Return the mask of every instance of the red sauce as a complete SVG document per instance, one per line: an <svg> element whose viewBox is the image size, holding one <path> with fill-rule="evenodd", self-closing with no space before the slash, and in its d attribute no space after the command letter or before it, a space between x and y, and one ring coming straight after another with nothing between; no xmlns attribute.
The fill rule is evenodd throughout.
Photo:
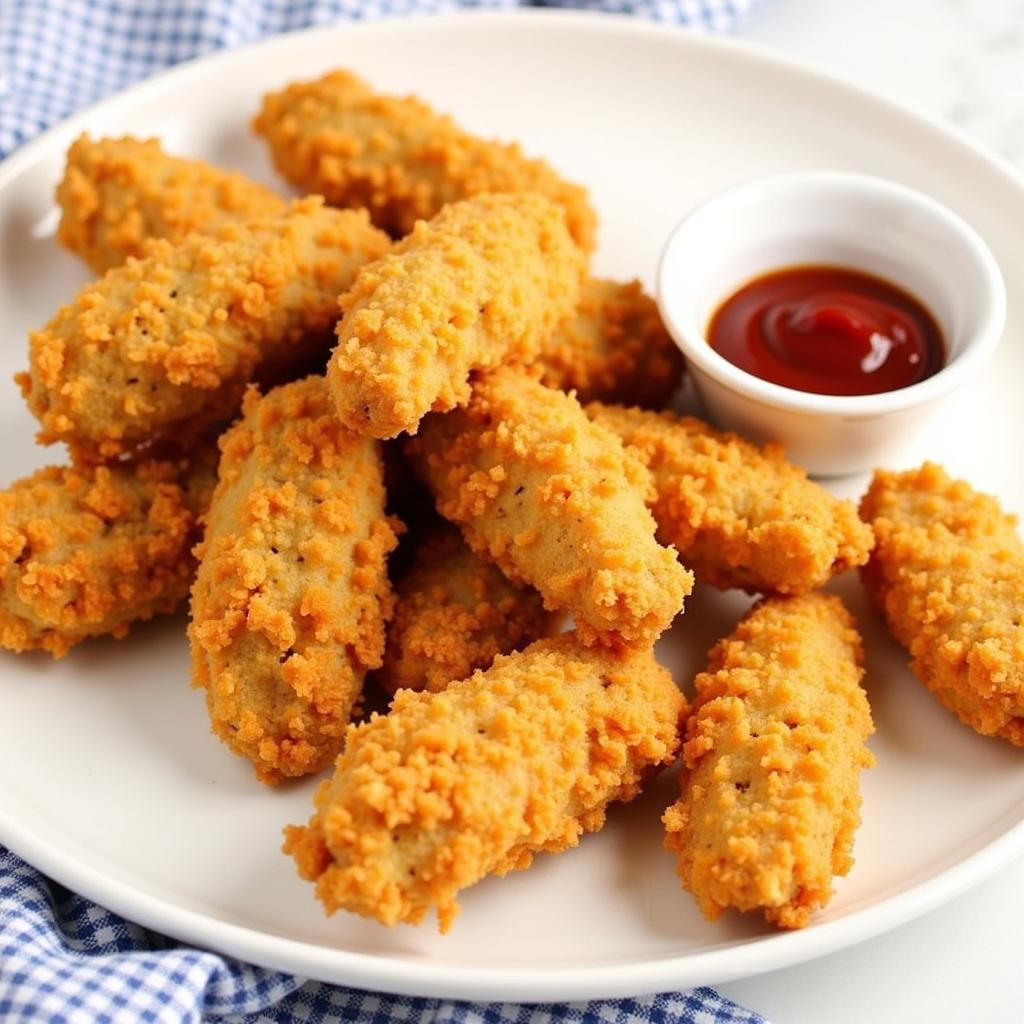
<svg viewBox="0 0 1024 1024"><path fill-rule="evenodd" d="M919 300L887 281L855 270L830 266L797 266L774 271L751 281L725 300L713 314L706 334L711 347L736 366L764 380L801 391L834 395L876 394L904 388L932 376L942 368L945 359L944 342L935 318Z"/></svg>

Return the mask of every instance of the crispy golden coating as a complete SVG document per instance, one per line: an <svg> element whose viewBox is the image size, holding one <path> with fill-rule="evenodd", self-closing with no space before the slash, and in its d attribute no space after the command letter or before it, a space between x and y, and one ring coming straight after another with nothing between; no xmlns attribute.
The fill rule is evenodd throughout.
<svg viewBox="0 0 1024 1024"><path fill-rule="evenodd" d="M718 432L695 418L592 403L586 410L594 421L615 432L652 473L656 492L652 507L661 543L673 544L699 580L720 588L739 587L752 592L803 593L821 586L833 575L866 562L873 543L871 529L859 519L853 503L837 499L785 459L781 447L771 444L760 449L734 434Z"/></svg>
<svg viewBox="0 0 1024 1024"><path fill-rule="evenodd" d="M31 410L43 424L38 438L44 443L65 440L80 460L112 458L151 441L167 439L183 443L212 424L232 417L247 383L256 374L271 376L326 349L337 314L336 295L352 283L358 266L383 254L390 242L358 211L336 211L311 198L294 203L284 215L224 226L215 236L191 235L176 246L166 241L153 242L148 256L113 269L60 310L45 328L30 334L30 370L20 381Z"/></svg>
<svg viewBox="0 0 1024 1024"><path fill-rule="evenodd" d="M951 479L940 466L926 462L921 468L903 473L878 471L861 503L861 514L872 523L878 541L870 562L862 572L863 581L895 638L909 650L916 675L962 722L984 735L998 736L1024 747L1024 552L1015 517L1004 513L995 498L976 492L964 481Z"/></svg>
<svg viewBox="0 0 1024 1024"><path fill-rule="evenodd" d="M555 632L562 616L545 610L537 591L511 583L497 567L472 552L456 529L447 525L438 525L424 536L415 553L413 564L397 584L395 613L388 629L383 665L375 678L392 695L400 688L440 692L452 681L464 679L478 669L488 669L497 654L507 654Z"/></svg>
<svg viewBox="0 0 1024 1024"><path fill-rule="evenodd" d="M446 204L487 192L539 192L563 208L574 239L585 251L593 250L597 219L584 188L562 180L545 161L526 158L518 146L475 138L413 96L401 98L378 95L355 75L340 69L312 82L296 83L264 98L262 109L253 122L253 129L267 140L278 171L293 184L307 191L322 194L334 205L367 207L374 222L397 238L411 231L417 219L430 219Z"/></svg>
<svg viewBox="0 0 1024 1024"><path fill-rule="evenodd" d="M859 772L875 762L864 742L874 729L866 697L861 687L861 642L848 612L836 596L814 595L763 599L710 654L708 669L695 679L696 698L686 731L681 799L665 812L666 848L678 856L678 873L706 916L713 920L731 906L743 911L762 910L767 920L786 928L800 928L831 898L833 875L845 875L852 865L853 838L860 821Z"/></svg>
<svg viewBox="0 0 1024 1024"><path fill-rule="evenodd" d="M534 586L543 595L546 607L572 612L583 641L648 646L670 624L692 587L692 575L678 563L674 549L661 547L655 539L655 524L643 501L651 485L649 474L610 431L589 420L574 397L541 385L522 372L503 367L480 379L466 408L428 419L407 448L421 476L433 490L440 513L460 526L472 549L494 561L510 579Z"/></svg>
<svg viewBox="0 0 1024 1024"><path fill-rule="evenodd" d="M379 666L384 644L384 625L392 606L385 561L396 541L392 523L384 516L384 493L379 444L346 431L333 417L323 377L312 377L272 390L261 399L254 390L245 397L244 416L221 440L222 456L192 596L190 629L194 685L205 689L214 732L236 752L253 760L258 778L268 784L323 769L339 751L350 715L359 698L366 670Z"/></svg>
<svg viewBox="0 0 1024 1024"><path fill-rule="evenodd" d="M468 400L470 371L509 361L529 361L574 309L583 272L582 258L566 232L562 211L539 195L483 195L445 208L431 222L421 222L381 260L361 269L350 291L340 299L343 317L337 328L338 342L326 374L342 421L353 429L382 439L415 430L428 411L445 411Z"/></svg>
<svg viewBox="0 0 1024 1024"><path fill-rule="evenodd" d="M18 652L41 649L58 658L86 638L104 635L125 636L132 623L177 610L186 598L196 565L190 550L201 534L199 519L208 506L216 476L216 449L211 441L189 458L153 459L107 467L46 467L0 491L0 646Z"/></svg>
<svg viewBox="0 0 1024 1024"><path fill-rule="evenodd" d="M329 914L343 908L386 923L419 923L433 906L444 932L458 913L457 893L487 876L528 867L537 852L558 852L577 845L581 834L601 828L609 801L633 799L651 771L672 761L687 702L649 650L618 655L583 647L572 633L535 643L522 652L496 658L492 667L435 694L400 690L388 713L351 728L332 781L322 783L309 826L287 828L285 850L295 857L301 876L313 882Z"/></svg>
<svg viewBox="0 0 1024 1024"><path fill-rule="evenodd" d="M655 302L635 280L624 284L600 279L588 279L583 285L575 317L556 332L538 358L544 384L564 390L575 390L581 404L592 401L615 402L655 409L663 407L681 383L685 364L681 353L665 329Z"/></svg>
<svg viewBox="0 0 1024 1024"><path fill-rule="evenodd" d="M144 256L146 240L159 237L177 244L194 231L210 235L226 223L282 213L288 204L281 197L239 173L221 170L206 163L173 157L164 152L158 140L128 137L93 140L83 134L69 148L64 178L57 187L56 198L63 214L57 233L58 240L100 274L125 262L129 256Z"/></svg>

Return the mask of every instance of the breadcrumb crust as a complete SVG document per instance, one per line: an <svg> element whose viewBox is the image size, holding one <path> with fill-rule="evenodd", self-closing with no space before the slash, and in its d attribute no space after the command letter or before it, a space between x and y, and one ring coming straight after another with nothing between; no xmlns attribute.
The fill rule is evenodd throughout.
<svg viewBox="0 0 1024 1024"><path fill-rule="evenodd" d="M524 362L533 359L558 325L573 314L584 269L581 256L567 232L561 210L537 194L479 196L444 208L431 222L421 222L381 260L361 268L351 289L339 300L343 315L337 329L338 343L326 372L341 420L351 428L383 439L415 431L422 417L430 411L446 411L468 400L470 372L505 362Z"/></svg>
<svg viewBox="0 0 1024 1024"><path fill-rule="evenodd" d="M767 920L786 928L800 928L831 899L833 875L845 875L852 865L853 838L860 821L859 772L875 763L864 742L874 729L866 697L860 686L862 650L853 620L837 596L814 595L764 599L740 623L732 635L711 649L707 670L695 679L696 698L686 731L682 796L664 815L666 849L677 855L679 876L709 920L731 907L744 911L762 910Z"/></svg>
<svg viewBox="0 0 1024 1024"><path fill-rule="evenodd" d="M295 202L284 215L224 226L215 236L190 235L177 246L165 240L154 240L145 259L132 259L81 290L71 304L63 306L45 328L30 334L30 372L19 379L30 408L41 424L40 442L67 441L78 460L103 461L161 438L182 443L213 425L231 418L250 379L311 358L315 352L326 352L337 315L336 296L351 284L359 265L382 255L390 242L370 225L364 213L326 208L316 196Z"/></svg>
<svg viewBox="0 0 1024 1024"><path fill-rule="evenodd" d="M584 648L572 633L535 643L522 652L496 658L492 667L435 694L399 690L388 714L351 727L332 780L321 785L309 826L286 828L284 850L294 856L301 876L316 883L316 892L329 914L343 908L388 924L421 922L431 906L436 908L441 931L447 931L458 912L457 893L487 876L529 867L536 852L559 852L577 845L581 834L602 828L608 803L633 799L650 773L673 760L687 701L649 650L622 655Z"/></svg>
<svg viewBox="0 0 1024 1024"><path fill-rule="evenodd" d="M216 452L211 441L190 458L152 459L106 467L46 467L0 491L0 645L15 652L42 649L59 658L84 639L104 635L124 638L132 623L177 610L186 598L196 565L190 551L200 534L199 517L206 511L215 482Z"/></svg>
<svg viewBox="0 0 1024 1024"><path fill-rule="evenodd" d="M415 553L413 564L397 584L395 613L389 625L383 664L374 677L391 695L401 688L438 692L454 681L464 679L478 669L488 669L497 654L508 654L555 632L563 616L545 610L541 596L534 590L511 583L494 564L477 556L466 544L458 530L442 524L425 535Z"/></svg>
<svg viewBox="0 0 1024 1024"><path fill-rule="evenodd" d="M432 218L444 205L487 192L538 192L563 208L575 242L588 253L594 248L597 217L589 203L586 190L559 177L545 161L525 157L518 145L480 139L463 131L449 117L439 114L415 97L393 97L376 94L361 78L341 69L313 81L296 83L264 97L262 108L253 121L253 130L267 140L276 168L288 181L306 191L322 194L334 205L368 208L374 223L398 238L410 232L417 220Z"/></svg>
<svg viewBox="0 0 1024 1024"><path fill-rule="evenodd" d="M334 418L323 377L311 377L260 395L253 389L246 395L243 419L222 437L219 479L208 514L205 539L196 551L201 561L192 593L190 633L194 685L205 689L213 731L236 752L251 759L259 779L268 784L323 769L337 753L367 670L380 665L384 642L384 625L393 607L385 560L396 543L394 524L386 518L379 443L347 432Z"/></svg>
<svg viewBox="0 0 1024 1024"><path fill-rule="evenodd" d="M1024 552L1016 517L1003 512L995 498L975 491L964 481L951 479L939 465L928 463L905 474L878 470L861 504L861 512L874 527L877 543L872 559L862 572L863 581L894 637L910 651L914 673L962 722L984 735L997 736L1024 747Z"/></svg>
<svg viewBox="0 0 1024 1024"><path fill-rule="evenodd" d="M668 627L692 588L692 575L678 563L674 549L663 547L655 540L655 523L643 500L651 487L650 475L609 430L589 421L574 397L543 386L524 373L504 367L480 378L468 407L426 420L420 434L406 446L418 472L434 492L439 513L460 526L472 550L494 561L510 579L533 586L542 594L546 607L571 612L583 642L646 646Z"/></svg>
<svg viewBox="0 0 1024 1024"><path fill-rule="evenodd" d="M191 233L213 234L226 223L282 213L288 205L284 199L236 171L225 171L200 161L179 159L164 152L157 138L141 139L130 137L93 139L83 133L68 150L65 174L56 191L56 200L63 214L56 234L59 242L86 262L99 275L131 258L144 256L148 239L161 238L177 244Z"/></svg>
<svg viewBox="0 0 1024 1024"><path fill-rule="evenodd" d="M872 529L859 519L853 503L839 500L807 477L805 471L787 461L780 446L769 444L760 449L734 434L719 432L696 419L667 412L657 413L593 403L586 408L592 420L615 432L652 475L656 494L651 506L662 543L674 545L700 581L721 588L738 587L754 593L798 594L816 589L834 575L866 562L873 543Z"/></svg>
<svg viewBox="0 0 1024 1024"><path fill-rule="evenodd" d="M657 409L663 407L682 382L685 364L682 354L664 327L655 301L643 291L638 280L623 283L592 278L584 281L575 317L555 333L538 358L542 383L565 391L574 390L581 404L596 400Z"/></svg>

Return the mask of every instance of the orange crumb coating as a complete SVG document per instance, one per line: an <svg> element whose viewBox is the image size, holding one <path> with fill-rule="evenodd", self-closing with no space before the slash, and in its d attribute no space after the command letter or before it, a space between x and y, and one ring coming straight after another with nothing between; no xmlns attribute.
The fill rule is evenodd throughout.
<svg viewBox="0 0 1024 1024"><path fill-rule="evenodd" d="M685 366L682 354L665 329L654 300L644 292L638 281L622 283L599 279L587 279L583 285L575 317L555 333L538 358L542 383L565 391L575 390L581 403L593 401L616 402L648 408L662 408L681 384Z"/></svg>
<svg viewBox="0 0 1024 1024"><path fill-rule="evenodd" d="M464 679L478 669L488 669L497 654L508 654L556 631L563 617L544 609L542 599L536 591L510 582L496 566L477 555L469 548L456 528L441 524L428 533L417 548L412 566L396 585L396 608L388 629L383 665L374 677L391 694L402 688L440 692L452 681Z"/></svg>
<svg viewBox="0 0 1024 1024"><path fill-rule="evenodd" d="M381 458L377 442L347 432L333 417L323 377L312 377L271 390L262 399L254 389L245 397L244 416L222 439L219 479L208 516L192 598L190 632L194 686L205 688L213 731L236 752L253 760L258 779L269 784L325 768L339 751L351 712L359 699L366 670L379 666L384 644L384 625L393 607L385 562L396 541L392 522L385 517Z"/></svg>
<svg viewBox="0 0 1024 1024"><path fill-rule="evenodd" d="M863 581L893 636L910 651L914 673L962 722L982 734L1000 737L1024 747L1024 552L1016 517L1003 512L995 498L974 491L965 481L951 479L939 465L926 463L918 469L902 473L878 470L861 504L861 514L872 523L878 541L870 562L862 572Z"/></svg>
<svg viewBox="0 0 1024 1024"><path fill-rule="evenodd" d="M342 908L388 924L420 923L431 907L436 908L441 932L447 931L458 912L457 893L487 876L529 867L536 852L559 852L577 845L581 834L602 828L609 802L631 800L654 770L673 761L687 701L649 649L621 654L585 648L572 633L536 642L522 652L497 657L489 670L452 684L441 694L399 690L388 713L351 728L332 780L321 785L309 826L286 828L285 850L295 857L301 876L313 882L328 914Z"/></svg>
<svg viewBox="0 0 1024 1024"><path fill-rule="evenodd" d="M196 565L190 551L200 534L199 517L206 511L216 478L216 449L211 441L189 458L144 460L105 467L46 467L0 491L0 646L16 652L41 649L59 658L83 640L101 635L126 636L132 623L176 610L186 599Z"/></svg>
<svg viewBox="0 0 1024 1024"><path fill-rule="evenodd" d="M414 433L425 413L450 409L468 400L470 371L509 361L528 362L575 308L584 269L582 259L566 230L561 210L539 195L484 195L445 208L431 222L421 222L381 260L361 269L351 290L339 300L344 315L337 329L338 341L327 374L341 420L353 429L382 439L404 432Z"/></svg>
<svg viewBox="0 0 1024 1024"><path fill-rule="evenodd" d="M655 497L651 506L662 543L674 545L700 581L722 588L738 587L754 593L800 594L818 588L832 576L865 563L873 544L872 529L859 519L854 504L838 499L807 477L805 471L787 461L779 445L754 446L735 434L719 432L695 418L596 404L586 407L591 419L616 433L649 470L654 480Z"/></svg>
<svg viewBox="0 0 1024 1024"><path fill-rule="evenodd" d="M486 192L539 192L563 208L575 242L588 252L594 248L597 219L584 188L564 180L544 161L525 157L518 145L480 139L465 132L448 117L437 113L415 97L393 97L376 94L364 81L351 73L340 69L313 81L293 84L264 98L262 109L253 122L253 129L268 142L276 168L286 179L303 190L323 194L334 205L367 207L374 222L397 238L410 232L418 219L431 219L444 205Z"/></svg>
<svg viewBox="0 0 1024 1024"><path fill-rule="evenodd" d="M106 460L155 440L168 439L182 442L234 414L248 381L258 373L270 375L327 349L337 314L336 295L350 285L360 264L383 255L390 242L359 212L325 208L317 197L295 202L286 214L222 227L216 236L191 235L178 244L154 241L146 258L127 262L86 287L43 328L30 334L30 370L20 381L31 410L41 422L40 442L66 441L79 460Z"/></svg>
<svg viewBox="0 0 1024 1024"><path fill-rule="evenodd" d="M542 594L546 607L571 612L584 642L647 646L668 627L692 588L693 575L679 564L674 549L662 547L655 538L655 523L644 502L651 485L650 475L610 431L590 421L574 397L546 387L517 370L502 368L478 380L468 407L428 419L407 448L420 474L434 493L439 513L459 525L472 549L495 562L510 579L533 586Z"/></svg>
<svg viewBox="0 0 1024 1024"><path fill-rule="evenodd" d="M707 670L695 679L696 697L685 735L682 797L665 812L666 849L677 855L679 876L708 919L715 919L726 909L762 910L767 920L785 928L800 928L831 899L833 877L850 871L855 830L860 822L859 772L875 763L864 742L873 731L869 705L860 684L862 645L849 613L837 597L818 594L764 599L747 614L731 635L711 649Z"/></svg>
<svg viewBox="0 0 1024 1024"><path fill-rule="evenodd" d="M83 134L69 148L64 177L57 187L56 198L62 214L56 237L65 247L83 259L98 274L144 254L146 241L156 237L177 243L193 232L211 234L226 223L282 213L287 205L283 198L239 173L221 170L203 162L173 157L164 152L158 140L127 137L94 140Z"/></svg>

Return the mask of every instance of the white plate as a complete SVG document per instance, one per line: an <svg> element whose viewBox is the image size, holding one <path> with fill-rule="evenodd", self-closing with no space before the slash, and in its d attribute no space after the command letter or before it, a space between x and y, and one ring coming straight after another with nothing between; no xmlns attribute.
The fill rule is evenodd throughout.
<svg viewBox="0 0 1024 1024"><path fill-rule="evenodd" d="M275 792L259 787L248 768L209 735L202 696L190 690L182 620L140 627L127 642L94 641L57 664L44 656L0 657L0 840L59 880L143 924L249 960L325 980L399 992L481 999L550 1000L634 994L728 980L824 954L887 929L965 889L1024 849L1024 780L1020 751L965 730L915 683L864 603L854 577L839 584L860 617L870 653L867 684L878 727L872 744L880 765L864 777L864 824L857 837L855 868L811 929L778 935L748 917L705 922L675 880L672 859L660 850L659 814L674 792L671 778L612 815L607 829L564 856L544 857L528 872L485 882L465 894L463 915L443 940L430 926L391 930L344 914L328 921L278 848L281 825L306 819L314 782ZM599 272L650 279L667 228L697 199L755 174L812 168L859 170L902 180L948 203L983 233L1003 267L1010 293L1008 335L989 375L919 447L1021 510L1024 506L1020 453L1024 191L1012 174L953 134L858 91L738 45L602 16L495 13L335 28L294 35L183 67L75 118L20 151L0 169L1 475L7 481L58 455L31 446L34 425L8 379L25 364L25 331L41 323L88 275L54 244L51 195L66 145L77 132L160 134L170 149L245 169L270 182L263 151L246 127L263 91L340 64L354 67L384 90L415 90L474 130L517 139L591 187L602 218ZM679 679L688 682L712 640L729 630L744 601L701 590L661 649Z"/></svg>

